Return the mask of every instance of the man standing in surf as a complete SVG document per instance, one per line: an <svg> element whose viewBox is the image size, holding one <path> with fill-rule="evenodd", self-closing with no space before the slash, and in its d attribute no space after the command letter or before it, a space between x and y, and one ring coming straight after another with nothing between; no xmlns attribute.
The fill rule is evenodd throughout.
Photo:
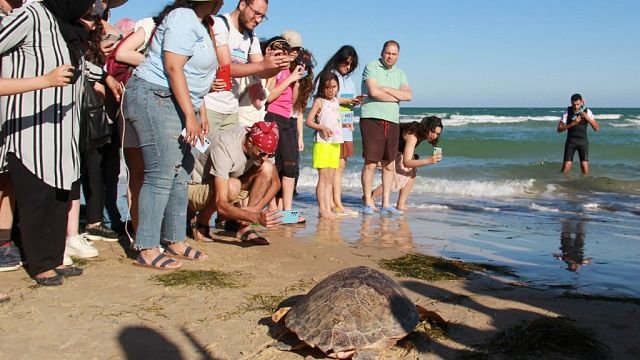
<svg viewBox="0 0 640 360"><path fill-rule="evenodd" d="M589 173L589 167L588 156L589 144L587 134L588 125L590 125L594 131L599 131L599 125L591 111L584 106L584 100L580 94L575 94L571 96L571 105L567 109L558 125L557 130L559 133L567 131L567 138L565 143L562 173L567 173L571 170L574 155L576 151L578 152L580 163L582 173L586 175Z"/></svg>
<svg viewBox="0 0 640 360"><path fill-rule="evenodd" d="M395 66L399 56L400 46L396 41L390 40L383 44L380 59L369 63L364 70L362 90L367 95L362 105L360 127L362 138L363 157L365 161L361 177L365 203L361 213L370 215L377 211L372 196L374 172L378 163L382 164L382 182L383 194L381 214L394 215L399 215L403 213L389 204L389 200L395 167L395 160L398 150L399 134L399 101L411 101L412 92L404 72Z"/></svg>

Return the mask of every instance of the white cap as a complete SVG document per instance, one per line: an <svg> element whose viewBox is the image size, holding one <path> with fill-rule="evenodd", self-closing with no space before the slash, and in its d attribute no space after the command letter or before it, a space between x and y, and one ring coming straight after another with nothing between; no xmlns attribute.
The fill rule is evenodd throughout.
<svg viewBox="0 0 640 360"><path fill-rule="evenodd" d="M281 35L289 44L292 48L298 47L302 47L303 45L302 38L300 34L296 31L292 30L285 30Z"/></svg>

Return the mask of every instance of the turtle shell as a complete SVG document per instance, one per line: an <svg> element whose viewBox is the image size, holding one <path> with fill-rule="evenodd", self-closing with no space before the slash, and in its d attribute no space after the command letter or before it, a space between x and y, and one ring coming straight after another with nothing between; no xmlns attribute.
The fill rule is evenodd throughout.
<svg viewBox="0 0 640 360"><path fill-rule="evenodd" d="M404 292L400 285L388 276L377 270L362 266L340 270L320 282L299 302L290 309L285 319L285 326L292 331L302 340L311 346L319 348L326 354L369 348L385 348L390 347L413 330L419 322L419 316L416 307Z"/></svg>

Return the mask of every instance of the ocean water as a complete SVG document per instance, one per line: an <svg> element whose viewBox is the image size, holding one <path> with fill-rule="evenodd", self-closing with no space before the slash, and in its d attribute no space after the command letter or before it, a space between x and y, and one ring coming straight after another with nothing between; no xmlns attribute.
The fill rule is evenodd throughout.
<svg viewBox="0 0 640 360"><path fill-rule="evenodd" d="M640 109L620 108L592 108L601 127L599 133L589 129L591 175L581 176L577 154L571 174L560 174L566 133L557 134L556 129L564 108L401 108L401 122L418 121L424 116L435 115L443 119L444 129L439 146L443 148L443 162L420 168L406 215L398 218L362 217L345 219L337 232L345 241L372 246L394 246L407 250L456 258L512 266L522 281L533 286L562 288L584 293L640 297L640 283L635 279L640 270L640 152L637 145L640 138ZM301 169L296 206L303 208L307 217L315 217L317 213L314 190L318 175L311 165L312 131L305 129L305 150L302 154ZM343 182L344 200L352 209L361 207L360 171L362 166L360 135L357 126L354 135L355 156L349 160ZM424 142L417 150L421 157L431 155L432 147ZM308 225L307 232L317 231Z"/></svg>

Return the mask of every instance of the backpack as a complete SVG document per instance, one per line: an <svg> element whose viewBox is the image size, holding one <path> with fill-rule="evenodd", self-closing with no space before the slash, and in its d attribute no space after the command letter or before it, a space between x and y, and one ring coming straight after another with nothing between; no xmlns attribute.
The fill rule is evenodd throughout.
<svg viewBox="0 0 640 360"><path fill-rule="evenodd" d="M104 100L101 95L94 90L93 83L89 81L85 78L84 93L80 111L81 119L81 127L80 146L81 150L85 150L100 147L110 142L111 136L111 128L104 109Z"/></svg>
<svg viewBox="0 0 640 360"><path fill-rule="evenodd" d="M132 35L135 31L131 31L131 32L122 38L119 42L114 49L105 59L105 66L107 73L114 77L115 79L124 84L125 84L132 75L133 67L128 64L122 62L116 61L116 54L120 47L122 43Z"/></svg>
<svg viewBox="0 0 640 360"><path fill-rule="evenodd" d="M215 16L216 19L221 19L226 27L228 32L230 32L230 25L226 16L222 15ZM254 32L252 31L247 31L247 35L248 34L250 38L250 42L249 49L252 47L254 39ZM214 43L215 45L215 39L213 39Z"/></svg>
<svg viewBox="0 0 640 360"><path fill-rule="evenodd" d="M135 31L131 31L125 36L119 42L111 53L105 59L105 67L108 74L112 76L121 83L125 84L132 75L135 67L132 66L126 63L120 62L116 60L116 55L120 47L125 41L127 39L135 33ZM156 27L151 34L149 42L147 45L148 50L155 34Z"/></svg>

